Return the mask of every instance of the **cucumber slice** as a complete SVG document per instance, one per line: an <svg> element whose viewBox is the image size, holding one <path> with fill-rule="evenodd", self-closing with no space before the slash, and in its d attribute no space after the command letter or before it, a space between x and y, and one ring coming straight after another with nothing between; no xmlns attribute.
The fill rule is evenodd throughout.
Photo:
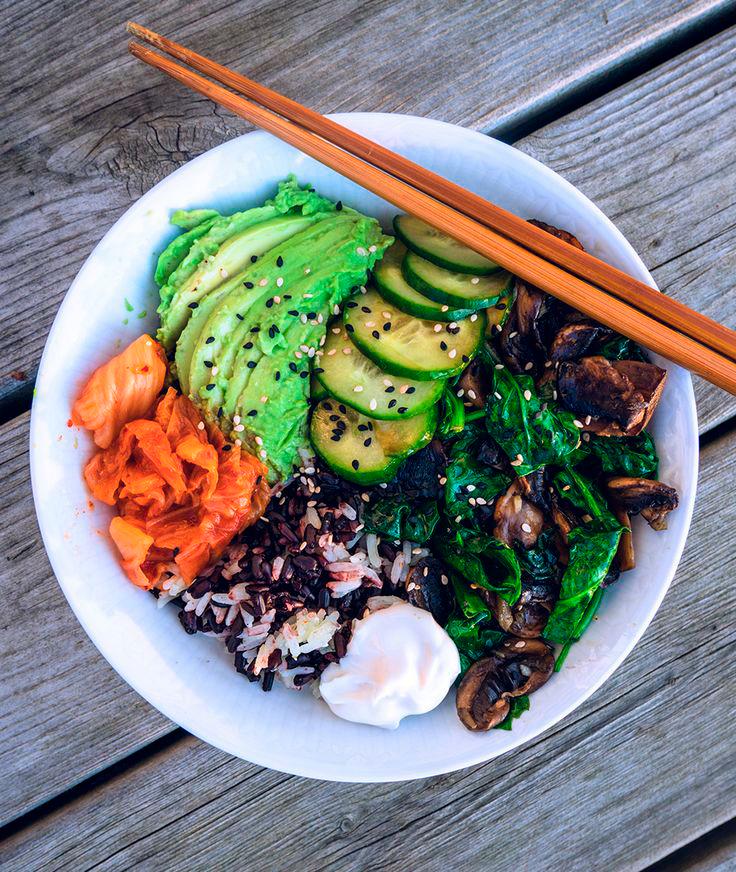
<svg viewBox="0 0 736 872"><path fill-rule="evenodd" d="M465 273L449 271L409 251L404 259L402 266L402 274L408 284L422 294L438 303L473 310L486 308L498 301L500 297L509 292L513 279L512 275L505 271L499 271L487 276L471 276Z"/></svg>
<svg viewBox="0 0 736 872"><path fill-rule="evenodd" d="M449 236L443 233L415 216L403 214L395 217L393 223L394 231L407 247L426 259L446 269L478 275L486 275L500 269L499 265L481 255Z"/></svg>
<svg viewBox="0 0 736 872"><path fill-rule="evenodd" d="M515 298L515 294L511 293L503 297L485 312L487 321L486 326L486 334L487 338L492 338L494 334L500 331L508 317Z"/></svg>
<svg viewBox="0 0 736 872"><path fill-rule="evenodd" d="M327 391L316 376L312 375L310 382L310 399L314 402L318 402L327 396Z"/></svg>
<svg viewBox="0 0 736 872"><path fill-rule="evenodd" d="M437 423L437 407L433 406L424 412L407 419L388 421L381 421L363 415L356 410L329 396L320 402L313 410L310 426L310 436L315 451L332 470L347 480L365 485L376 484L390 480L403 460L423 447L432 439Z"/></svg>
<svg viewBox="0 0 736 872"><path fill-rule="evenodd" d="M353 343L378 366L389 374L403 376L422 381L449 377L461 371L476 353L481 342L485 323L484 312L473 313L468 319L447 324L416 318L401 311L381 297L373 287L365 293L350 300L344 310L345 326ZM391 329L384 332L382 328L385 322L391 322Z"/></svg>
<svg viewBox="0 0 736 872"><path fill-rule="evenodd" d="M410 417L419 414L437 402L444 387L444 380L416 381L402 378L398 379L390 377L352 344L344 326L334 323L329 330L316 373L318 379L329 394L359 411L376 419L388 420ZM360 303L360 295L355 301Z"/></svg>
<svg viewBox="0 0 736 872"><path fill-rule="evenodd" d="M410 285L403 276L401 267L406 251L405 246L399 242L395 242L374 269L373 278L382 296L402 311L419 318L447 322L460 320L470 314L471 310L439 303L429 299Z"/></svg>

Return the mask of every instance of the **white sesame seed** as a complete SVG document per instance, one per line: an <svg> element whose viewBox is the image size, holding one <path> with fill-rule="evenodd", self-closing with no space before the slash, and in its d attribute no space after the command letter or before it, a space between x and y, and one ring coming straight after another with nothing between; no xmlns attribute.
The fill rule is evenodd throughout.
<svg viewBox="0 0 736 872"><path fill-rule="evenodd" d="M204 422L200 421L197 426L197 428L201 431L205 430L205 426Z"/></svg>
<svg viewBox="0 0 736 872"><path fill-rule="evenodd" d="M243 424L238 424L234 426L233 430L236 432L243 432L245 428Z"/></svg>
<svg viewBox="0 0 736 872"><path fill-rule="evenodd" d="M340 311L339 305L335 304L333 307L332 311L333 315L337 315L341 312Z"/></svg>
<svg viewBox="0 0 736 872"><path fill-rule="evenodd" d="M347 346L342 349L343 354L347 355L351 354L352 349L348 346Z"/></svg>
<svg viewBox="0 0 736 872"><path fill-rule="evenodd" d="M309 358L313 358L314 357L316 352L315 348L311 347L307 353L307 354Z"/></svg>
<svg viewBox="0 0 736 872"><path fill-rule="evenodd" d="M504 365L499 363L495 365L495 369L498 370L502 370L504 369Z"/></svg>
<svg viewBox="0 0 736 872"><path fill-rule="evenodd" d="M409 388L408 384L404 384L399 387L399 393L403 395L404 393L405 395Z"/></svg>
<svg viewBox="0 0 736 872"><path fill-rule="evenodd" d="M220 268L219 272L220 276L224 279L228 277L228 273L226 269L224 268Z"/></svg>
<svg viewBox="0 0 736 872"><path fill-rule="evenodd" d="M390 312L386 311L382 311L382 317L384 317L386 319L391 319L392 315Z"/></svg>
<svg viewBox="0 0 736 872"><path fill-rule="evenodd" d="M533 532L531 526L527 523L525 522L521 524L521 528L524 532L529 533Z"/></svg>
<svg viewBox="0 0 736 872"><path fill-rule="evenodd" d="M276 294L273 298L275 304L279 304L281 301L281 297L277 295Z"/></svg>
<svg viewBox="0 0 736 872"><path fill-rule="evenodd" d="M502 398L502 395L497 391L494 392L494 397L499 400L503 399Z"/></svg>
<svg viewBox="0 0 736 872"><path fill-rule="evenodd" d="M441 311L444 312L450 311L449 310L449 306L447 305L442 305L441 307Z"/></svg>
<svg viewBox="0 0 736 872"><path fill-rule="evenodd" d="M439 484L443 486L446 484L447 480L448 479L444 476L439 478Z"/></svg>
<svg viewBox="0 0 736 872"><path fill-rule="evenodd" d="M467 396L472 400L474 400L478 397L476 393L473 389L469 389L467 392Z"/></svg>
<svg viewBox="0 0 736 872"><path fill-rule="evenodd" d="M267 403L268 401L268 396L264 395L263 394L260 398L260 402L263 404Z"/></svg>
<svg viewBox="0 0 736 872"><path fill-rule="evenodd" d="M591 515L586 513L582 515L582 519L584 523L589 523L593 520Z"/></svg>
<svg viewBox="0 0 736 872"><path fill-rule="evenodd" d="M458 323L453 321L448 324L448 329L455 329L458 325L456 324Z"/></svg>
<svg viewBox="0 0 736 872"><path fill-rule="evenodd" d="M312 299L313 295L314 294L308 293L304 293L303 295L303 299Z"/></svg>
<svg viewBox="0 0 736 872"><path fill-rule="evenodd" d="M473 322L477 321L478 316L477 313L473 313L470 317L470 321Z"/></svg>
<svg viewBox="0 0 736 872"><path fill-rule="evenodd" d="M300 316L300 320L302 324L306 325L308 320L306 314L302 313Z"/></svg>
<svg viewBox="0 0 736 872"><path fill-rule="evenodd" d="M519 331L511 331L513 332L509 333L509 339L512 339L519 335L518 332Z"/></svg>
<svg viewBox="0 0 736 872"><path fill-rule="evenodd" d="M294 355L297 359L301 359L303 356L302 352L297 350L297 351L294 352Z"/></svg>
<svg viewBox="0 0 736 872"><path fill-rule="evenodd" d="M443 574L441 576L441 582L444 586L449 584L449 577Z"/></svg>
<svg viewBox="0 0 736 872"><path fill-rule="evenodd" d="M370 400L369 406L371 410L375 410L377 407L377 401L375 398Z"/></svg>
<svg viewBox="0 0 736 872"><path fill-rule="evenodd" d="M359 288L361 294L367 294L367 288L364 286L360 286L360 290Z"/></svg>
<svg viewBox="0 0 736 872"><path fill-rule="evenodd" d="M523 396L526 401L530 401L532 396L531 391L527 389L526 391L525 389Z"/></svg>
<svg viewBox="0 0 736 872"><path fill-rule="evenodd" d="M476 490L476 486L472 484L468 484L466 487L467 492L472 492Z"/></svg>
<svg viewBox="0 0 736 872"><path fill-rule="evenodd" d="M265 460L267 457L268 456L266 451L263 449L261 449L259 453L261 458Z"/></svg>
<svg viewBox="0 0 736 872"><path fill-rule="evenodd" d="M481 497L477 497L476 500L477 505L478 505L482 506L487 505L487 501L485 498Z"/></svg>
<svg viewBox="0 0 736 872"><path fill-rule="evenodd" d="M239 437L234 440L234 444L239 447L240 446L242 445L242 441Z"/></svg>
<svg viewBox="0 0 736 872"><path fill-rule="evenodd" d="M276 283L277 287L282 287L284 282L283 278L282 277L278 277L276 280Z"/></svg>
<svg viewBox="0 0 736 872"><path fill-rule="evenodd" d="M333 334L338 335L341 333L341 328L339 327L332 327L331 330Z"/></svg>
<svg viewBox="0 0 736 872"><path fill-rule="evenodd" d="M384 378L383 381L384 386L385 386L389 387L393 385L393 383L390 379L386 378Z"/></svg>
<svg viewBox="0 0 736 872"><path fill-rule="evenodd" d="M356 249L356 253L361 256L367 256L368 253L364 247L360 246L359 245Z"/></svg>
<svg viewBox="0 0 736 872"><path fill-rule="evenodd" d="M526 363L524 367L525 371L528 371L532 369L533 369L534 364L530 361Z"/></svg>
<svg viewBox="0 0 736 872"><path fill-rule="evenodd" d="M590 425L592 418L589 414L585 419L585 423L586 425Z"/></svg>
<svg viewBox="0 0 736 872"><path fill-rule="evenodd" d="M264 278L259 281L259 286L264 287L268 284L268 280L265 278Z"/></svg>
<svg viewBox="0 0 736 872"><path fill-rule="evenodd" d="M448 352L448 356L452 359L456 358L457 353L457 349L453 348Z"/></svg>
<svg viewBox="0 0 736 872"><path fill-rule="evenodd" d="M471 279L471 284L476 285L478 284L480 280L479 277L474 277L472 278Z"/></svg>
<svg viewBox="0 0 736 872"><path fill-rule="evenodd" d="M236 414L236 415L233 416L233 423L235 424L239 424L241 421L241 416Z"/></svg>
<svg viewBox="0 0 736 872"><path fill-rule="evenodd" d="M575 418L573 422L575 426L582 429L584 425L583 424L583 423L576 419Z"/></svg>
<svg viewBox="0 0 736 872"><path fill-rule="evenodd" d="M433 328L434 332L441 332L443 328L442 325L442 324L437 323L439 324L435 324Z"/></svg>
<svg viewBox="0 0 736 872"><path fill-rule="evenodd" d="M565 485L562 487L562 491L565 492L569 491L571 489L571 485Z"/></svg>
<svg viewBox="0 0 736 872"><path fill-rule="evenodd" d="M557 390L553 389L552 396L554 400L557 400L558 396L558 394Z"/></svg>
<svg viewBox="0 0 736 872"><path fill-rule="evenodd" d="M471 497L468 499L468 503L472 506L476 506L476 502L475 498Z"/></svg>
<svg viewBox="0 0 736 872"><path fill-rule="evenodd" d="M457 515L455 518L455 523L459 523L462 519L462 517L461 515Z"/></svg>
<svg viewBox="0 0 736 872"><path fill-rule="evenodd" d="M355 385L353 389L354 392L357 393L363 392L364 388L362 385Z"/></svg>
<svg viewBox="0 0 736 872"><path fill-rule="evenodd" d="M214 366L216 367L212 367L211 371L211 375L214 376L216 376L218 372L218 367Z"/></svg>
<svg viewBox="0 0 736 872"><path fill-rule="evenodd" d="M258 436L255 436L255 441L258 446L262 446L263 445L263 441L262 437Z"/></svg>
<svg viewBox="0 0 736 872"><path fill-rule="evenodd" d="M465 394L464 389L460 388L456 393L457 397L460 398Z"/></svg>
<svg viewBox="0 0 736 872"><path fill-rule="evenodd" d="M316 319L318 324L322 324L324 320L323 314L319 313L317 319Z"/></svg>
<svg viewBox="0 0 736 872"><path fill-rule="evenodd" d="M375 322L371 320L372 321L366 321L365 324L366 327L373 327L375 326Z"/></svg>
<svg viewBox="0 0 736 872"><path fill-rule="evenodd" d="M327 356L332 356L336 354L337 350L337 349L332 348L334 349L330 349L327 353Z"/></svg>

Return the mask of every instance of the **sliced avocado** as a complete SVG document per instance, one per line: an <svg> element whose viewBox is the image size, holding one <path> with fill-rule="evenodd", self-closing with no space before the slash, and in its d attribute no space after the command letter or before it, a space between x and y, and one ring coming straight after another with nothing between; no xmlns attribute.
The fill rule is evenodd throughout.
<svg viewBox="0 0 736 872"><path fill-rule="evenodd" d="M179 337L193 311L209 293L231 277L237 277L252 264L252 259L261 257L265 252L324 217L325 213L318 213L308 216L294 215L282 216L251 226L232 236L221 244L216 253L204 258L195 271L175 291L166 310L161 315L161 327L157 336L165 347L171 348ZM240 281L246 280L244 272Z"/></svg>
<svg viewBox="0 0 736 872"><path fill-rule="evenodd" d="M192 229L211 219L221 217L220 213L216 210L208 208L202 208L202 209L184 210L183 209L175 210L170 217L170 223L183 229L188 230Z"/></svg>
<svg viewBox="0 0 736 872"><path fill-rule="evenodd" d="M161 254L158 259L154 277L155 282L161 287L165 284L171 275L187 254L195 241L209 231L219 213L214 213L214 215L176 237L172 241Z"/></svg>

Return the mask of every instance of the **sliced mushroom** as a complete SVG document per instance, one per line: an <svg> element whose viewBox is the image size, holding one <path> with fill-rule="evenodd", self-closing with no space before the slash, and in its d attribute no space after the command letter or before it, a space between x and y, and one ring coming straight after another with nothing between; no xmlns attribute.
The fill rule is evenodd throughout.
<svg viewBox="0 0 736 872"><path fill-rule="evenodd" d="M517 479L523 498L529 501L543 511L549 511L551 507L550 496L550 492L548 487L544 468L541 468Z"/></svg>
<svg viewBox="0 0 736 872"><path fill-rule="evenodd" d="M584 319L579 321L566 324L557 332L550 349L550 358L554 363L558 362L580 358L590 349L592 345L602 337L611 333L609 329L589 319Z"/></svg>
<svg viewBox="0 0 736 872"><path fill-rule="evenodd" d="M620 507L615 507L613 513L622 525L627 528L621 536L616 554L616 559L620 572L628 571L636 567L635 555L631 530L631 524L629 515L627 511Z"/></svg>
<svg viewBox="0 0 736 872"><path fill-rule="evenodd" d="M575 236L567 231L541 221L534 219L532 219L527 222L568 243L581 250L585 250L583 246Z"/></svg>
<svg viewBox="0 0 736 872"><path fill-rule="evenodd" d="M545 628L548 618L556 603L559 593L559 586L555 583L540 583L524 578L521 588L521 595L512 607L498 595L480 588L477 591L492 610L498 624L505 631L517 637L527 639L539 637Z"/></svg>
<svg viewBox="0 0 736 872"><path fill-rule="evenodd" d="M419 561L412 567L407 575L405 586L409 602L419 608L429 611L440 626L444 626L448 619L453 606L453 596L444 566L439 560L429 557Z"/></svg>
<svg viewBox="0 0 736 872"><path fill-rule="evenodd" d="M494 648L490 655L475 662L466 673L458 688L456 702L458 714L463 724L471 731L486 731L496 726L507 716L512 698L533 692L547 681L554 669L554 659L551 648L539 639L526 640L509 638Z"/></svg>
<svg viewBox="0 0 736 872"><path fill-rule="evenodd" d="M484 408L486 399L491 389L491 384L487 374L479 359L475 358L464 371L458 382L458 388L463 390L463 399L473 407L480 409Z"/></svg>
<svg viewBox="0 0 736 872"><path fill-rule="evenodd" d="M545 355L544 348L538 328L538 320L543 312L546 294L542 291L517 279L516 286L516 299L510 315L503 327L497 341L502 359L512 372L536 374Z"/></svg>
<svg viewBox="0 0 736 872"><path fill-rule="evenodd" d="M520 484L515 480L504 494L496 500L493 517L495 524L493 535L501 541L510 546L515 542L519 542L523 547L530 548L535 545L544 523L544 514L532 502L522 497Z"/></svg>
<svg viewBox="0 0 736 872"><path fill-rule="evenodd" d="M679 502L677 491L673 488L659 481L641 478L625 477L611 477L606 484L606 489L616 507L625 510L629 515L641 514L652 528L656 530L666 529L666 515L677 507Z"/></svg>
<svg viewBox="0 0 736 872"><path fill-rule="evenodd" d="M636 361L610 361L601 356L589 356L575 362L564 362L559 366L557 379L559 396L563 404L577 415L583 423L584 428L605 436L634 436L641 432L653 414L662 392L666 378L666 371L652 364Z"/></svg>

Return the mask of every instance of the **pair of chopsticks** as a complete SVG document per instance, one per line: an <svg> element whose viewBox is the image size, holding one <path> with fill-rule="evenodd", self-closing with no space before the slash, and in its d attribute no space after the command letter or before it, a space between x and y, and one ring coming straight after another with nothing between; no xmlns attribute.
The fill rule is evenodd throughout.
<svg viewBox="0 0 736 872"><path fill-rule="evenodd" d="M583 252L469 191L300 104L142 26L129 21L127 29L133 35L222 84L215 83L136 42L128 44L131 54L287 143L408 213L415 215L497 263L521 279L545 291L601 323L685 367L723 389L736 395L736 333L587 253Z"/></svg>

